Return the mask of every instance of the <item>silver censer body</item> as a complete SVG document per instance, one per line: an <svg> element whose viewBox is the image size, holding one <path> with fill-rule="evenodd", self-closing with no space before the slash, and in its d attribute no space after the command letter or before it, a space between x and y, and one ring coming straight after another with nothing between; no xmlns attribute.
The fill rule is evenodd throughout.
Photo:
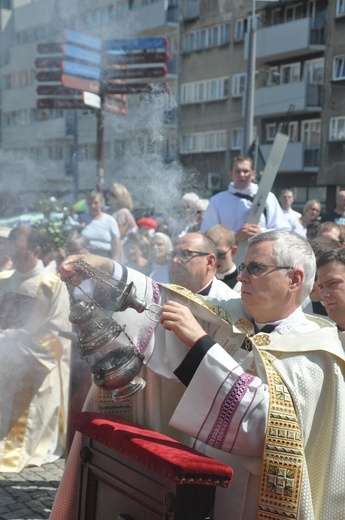
<svg viewBox="0 0 345 520"><path fill-rule="evenodd" d="M89 363L95 384L101 388L113 391L112 396L113 400L120 401L134 395L145 387L145 381L138 376L143 363L144 357L138 350L125 332L125 326L120 326L107 312L92 301L74 300L71 305L70 321L75 325L78 339L78 348L81 356ZM132 282L113 303L112 312L123 311L130 307L142 313L146 308L146 303L137 298L135 286ZM126 339L125 344L116 339L123 333Z"/></svg>

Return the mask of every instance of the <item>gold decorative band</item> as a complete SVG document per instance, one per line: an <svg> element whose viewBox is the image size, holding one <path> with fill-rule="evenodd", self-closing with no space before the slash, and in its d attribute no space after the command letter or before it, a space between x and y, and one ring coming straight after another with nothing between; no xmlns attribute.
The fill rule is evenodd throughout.
<svg viewBox="0 0 345 520"><path fill-rule="evenodd" d="M300 428L291 396L283 380L275 370L272 365L276 358L268 352L259 350L262 359L265 367L270 391L270 405L264 452L264 459L261 480L258 513L257 520L298 519L304 457L304 451Z"/></svg>

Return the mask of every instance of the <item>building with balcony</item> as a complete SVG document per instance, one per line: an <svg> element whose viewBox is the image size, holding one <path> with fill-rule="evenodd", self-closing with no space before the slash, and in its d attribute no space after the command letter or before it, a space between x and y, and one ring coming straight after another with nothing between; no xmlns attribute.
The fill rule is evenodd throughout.
<svg viewBox="0 0 345 520"><path fill-rule="evenodd" d="M333 205L336 187L344 184L345 111L344 98L345 76L345 5L344 0L281 0L273 1L255 0L257 28L255 60L256 70L254 85L248 85L248 33L252 20L252 0L230 2L211 0L0 0L1 45L0 144L6 168L16 160L36 171L38 182L29 185L27 192L43 190L67 199L76 188L82 193L94 187L98 173L97 122L95 108L75 111L55 108L37 109L35 57L37 42L60 41L62 29L67 27L102 39L163 36L167 38L170 57L166 79L172 95L166 97L131 95L127 99L128 116L104 113L104 166L106 186L115 181L132 184L138 204L144 206L143 178L151 177L161 184L158 170L168 168L178 156L183 167L172 181L205 196L226 187L233 157L243 152L246 92L249 87L254 87L254 113L253 132L264 158L268 158L277 130L287 129L290 140L274 185L277 192L284 187L293 188L299 208L307 199L316 198L329 207ZM2 182L12 179L11 172L2 168ZM78 156L78 186L72 175Z"/></svg>
<svg viewBox="0 0 345 520"><path fill-rule="evenodd" d="M343 0L328 2L324 0L286 0L267 2L257 0L256 5L256 19L257 23L255 65L253 134L259 144L263 157L267 159L277 131L287 129L290 139L274 185L275 192L285 187L293 188L299 208L307 199L316 198L329 207L333 206L336 187L345 184L343 174L345 163L344 143L345 133L344 105L345 43L343 36L345 20L345 9ZM181 84L181 159L185 165L193 164L203 173L205 186L209 178L218 179L217 189L225 189L228 183L228 171L234 156L243 152L244 121L247 83L247 61L249 46L248 30L252 21L252 2L234 3L231 12L224 8L224 3L200 0L200 16L192 22L183 24ZM215 47L213 34L222 34L228 35Z"/></svg>

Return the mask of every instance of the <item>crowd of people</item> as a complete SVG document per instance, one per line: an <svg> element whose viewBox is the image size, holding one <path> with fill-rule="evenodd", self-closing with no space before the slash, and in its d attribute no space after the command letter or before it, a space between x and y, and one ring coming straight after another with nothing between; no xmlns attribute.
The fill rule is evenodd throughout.
<svg viewBox="0 0 345 520"><path fill-rule="evenodd" d="M89 297L98 299L87 274L72 261L79 258L108 275L114 286L134 282L139 299L161 305L159 320L150 337L142 338L142 330L148 330L150 318L130 308L113 316L138 346L146 361L141 372L147 388L120 406L130 420L166 434L234 467L235 477L230 489L217 489L215 519L293 518L306 520L343 519L345 502L340 484L345 475L345 459L341 442L345 419L344 396L345 354L345 253L344 249L345 189L338 190L335 210L323 213L320 201L308 200L300 213L294 209L294 195L290 189L282 190L278 199L270 192L257 225L246 223L258 187L250 158L242 155L233 161L228 189L205 200L192 191L182 195L179 216L166 220L153 214L135 219L132 197L126 187L115 182L104 196L93 189L87 197L88 213L73 217L77 224L55 258L55 272L42 264L39 235L29 226L18 226L2 238L3 269L0 275L0 349L12 343L7 362L24 375L21 389L10 377L1 379L9 399L1 412L0 471L18 471L26 465L41 464L60 455L66 445L67 417L71 351L68 292L58 274ZM50 519L75 520L77 499L79 436L75 435ZM84 410L101 411L105 393L90 380ZM246 245L244 256L237 260L241 243ZM57 392L54 401L40 389ZM115 415L120 410L116 401L109 407ZM21 359L27 369L18 368Z"/></svg>

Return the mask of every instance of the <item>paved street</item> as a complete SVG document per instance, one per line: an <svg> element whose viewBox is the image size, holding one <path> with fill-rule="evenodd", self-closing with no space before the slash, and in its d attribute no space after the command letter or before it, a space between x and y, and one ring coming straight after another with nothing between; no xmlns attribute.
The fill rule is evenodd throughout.
<svg viewBox="0 0 345 520"><path fill-rule="evenodd" d="M21 473L0 473L0 520L35 520L48 519L57 489L60 482L64 467L65 459L60 459L55 462L38 467L25 468Z"/></svg>

